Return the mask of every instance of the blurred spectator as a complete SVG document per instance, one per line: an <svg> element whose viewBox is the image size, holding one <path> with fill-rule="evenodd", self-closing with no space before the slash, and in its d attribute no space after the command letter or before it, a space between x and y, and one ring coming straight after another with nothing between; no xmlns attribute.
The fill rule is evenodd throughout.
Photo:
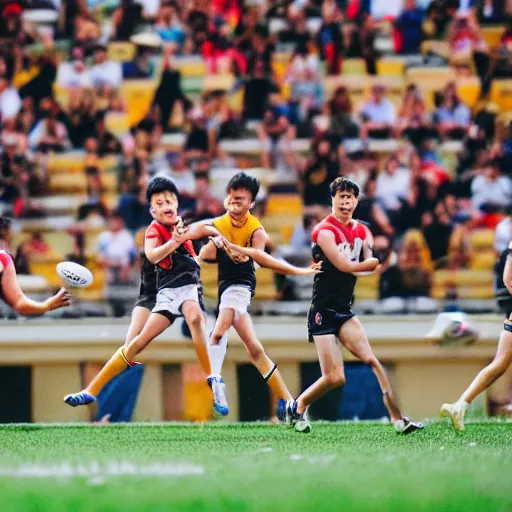
<svg viewBox="0 0 512 512"><path fill-rule="evenodd" d="M92 86L92 81L90 71L87 66L85 58L85 49L80 45L75 45L71 51L71 62L63 62L59 64L57 75L57 84L62 87L69 87L73 86L78 87L88 87Z"/></svg>
<svg viewBox="0 0 512 512"><path fill-rule="evenodd" d="M191 220L197 221L216 217L223 214L225 210L223 203L214 196L210 188L208 168L207 169L208 162L204 159L199 165L194 172L196 195L195 207L191 217Z"/></svg>
<svg viewBox="0 0 512 512"><path fill-rule="evenodd" d="M180 209L187 210L193 210L194 208L196 195L196 182L192 170L187 166L184 158L182 152L177 152L170 155L171 172L167 176L174 182L180 194Z"/></svg>
<svg viewBox="0 0 512 512"><path fill-rule="evenodd" d="M51 151L61 152L72 147L66 126L61 122L56 119L59 113L59 106L55 103L51 103L48 109L40 112L41 118L34 127L29 136L29 141L30 147L44 153Z"/></svg>
<svg viewBox="0 0 512 512"><path fill-rule="evenodd" d="M94 135L95 108L94 95L90 90L86 90L79 88L72 88L70 92L69 101L67 112L67 124L68 134L73 147L78 148L83 147L85 140Z"/></svg>
<svg viewBox="0 0 512 512"><path fill-rule="evenodd" d="M376 65L376 60L378 56L375 46L375 41L378 31L378 25L374 17L368 14L363 16L363 20L361 30L357 34L359 38L361 55L365 59L367 73L373 76L377 74Z"/></svg>
<svg viewBox="0 0 512 512"><path fill-rule="evenodd" d="M158 36L154 34L143 34L139 36L134 57L132 61L124 62L122 65L123 79L144 79L151 78L155 71L153 57L160 45L160 40Z"/></svg>
<svg viewBox="0 0 512 512"><path fill-rule="evenodd" d="M187 136L184 147L185 155L185 159L198 159L208 157L213 148L211 148L211 141L209 138L206 123L206 118L204 112L200 107L197 107L190 113L189 118L191 122L191 128Z"/></svg>
<svg viewBox="0 0 512 512"><path fill-rule="evenodd" d="M471 187L473 207L485 217L499 212L503 212L512 202L512 180L508 177L502 175L500 161L492 160L485 165L483 174L476 177L473 181Z"/></svg>
<svg viewBox="0 0 512 512"><path fill-rule="evenodd" d="M265 108L271 94L278 91L277 87L271 81L265 74L265 66L264 61L260 60L255 64L253 76L248 81L245 86L243 105L243 118L247 121L258 120L262 120Z"/></svg>
<svg viewBox="0 0 512 512"><path fill-rule="evenodd" d="M147 173L142 170L137 178L137 187L128 190L121 195L117 210L122 217L126 228L133 234L143 227L147 227L153 220L149 210L146 198L146 194L149 177Z"/></svg>
<svg viewBox="0 0 512 512"><path fill-rule="evenodd" d="M330 132L335 138L340 143L344 138L357 138L359 134L359 129L352 117L353 108L347 88L343 86L339 86L335 91L333 96L326 105L325 112L329 117L330 123Z"/></svg>
<svg viewBox="0 0 512 512"><path fill-rule="evenodd" d="M17 90L14 88L9 86L9 82L6 77L0 75L0 123L4 123L8 120L16 117L21 107L21 100Z"/></svg>
<svg viewBox="0 0 512 512"><path fill-rule="evenodd" d="M285 158L290 168L294 168L295 161L291 149L291 141L294 137L294 131L287 119L284 115L280 115L279 110L275 107L269 106L265 108L263 120L257 130L259 139L262 145L262 166L267 169L275 168L278 154L282 154Z"/></svg>
<svg viewBox="0 0 512 512"><path fill-rule="evenodd" d="M33 43L36 38L34 27L27 22L23 20L23 4L20 2L13 1L15 2L2 2L0 5L0 42L4 41L9 44L18 43L18 44L27 45Z"/></svg>
<svg viewBox="0 0 512 512"><path fill-rule="evenodd" d="M177 3L166 1L161 3L162 4L155 20L155 28L162 40L162 41L175 43L180 48L186 37L186 28L180 18Z"/></svg>
<svg viewBox="0 0 512 512"><path fill-rule="evenodd" d="M394 230L387 215L375 197L376 190L377 172L373 171L366 182L363 194L359 201L353 217L368 224L371 231L376 237L383 234L390 237L394 235Z"/></svg>
<svg viewBox="0 0 512 512"><path fill-rule="evenodd" d="M397 137L404 135L418 148L430 133L425 103L421 97L420 92L416 84L409 84L406 89L404 99L398 113L398 119L396 131Z"/></svg>
<svg viewBox="0 0 512 512"><path fill-rule="evenodd" d="M312 214L304 214L302 219L294 228L290 241L290 245L294 252L305 250L310 254L312 232L319 222L319 216Z"/></svg>
<svg viewBox="0 0 512 512"><path fill-rule="evenodd" d="M331 208L331 199L329 186L335 178L339 176L339 164L335 150L331 145L329 139L326 138L315 141L312 150L312 155L308 160L302 173L301 185L304 208L304 214L308 214L323 217L328 216Z"/></svg>
<svg viewBox="0 0 512 512"><path fill-rule="evenodd" d="M112 39L116 41L128 41L135 32L142 20L142 6L133 0L121 0L120 4L113 14L111 22L113 31L112 35Z"/></svg>
<svg viewBox="0 0 512 512"><path fill-rule="evenodd" d="M93 54L93 59L94 63L90 69L90 77L93 85L96 87L107 84L115 88L120 87L122 80L122 69L120 63L108 60L107 46L103 44L98 44L94 47Z"/></svg>
<svg viewBox="0 0 512 512"><path fill-rule="evenodd" d="M429 250L421 232L414 230L410 230L405 236L398 257L398 264L390 266L381 274L379 285L380 294L379 295L381 299L392 297L410 298L411 297L426 297L430 295L432 273L433 267Z"/></svg>
<svg viewBox="0 0 512 512"><path fill-rule="evenodd" d="M362 126L361 136L364 138L387 138L391 136L396 120L396 110L393 104L385 97L386 89L382 84L377 84L372 87L372 96L370 100L366 102L361 110L360 115L363 123Z"/></svg>
<svg viewBox="0 0 512 512"><path fill-rule="evenodd" d="M405 0L404 7L402 11L395 21L395 26L398 30L400 37L399 53L407 55L419 53L422 39L422 28L425 15L425 11L416 5L416 0Z"/></svg>
<svg viewBox="0 0 512 512"><path fill-rule="evenodd" d="M439 105L434 114L434 122L440 136L443 140L448 138L453 139L461 139L465 136L470 125L471 117L471 113L469 109L460 99L457 93L455 82L450 82L445 87L440 97Z"/></svg>
<svg viewBox="0 0 512 512"><path fill-rule="evenodd" d="M109 154L117 154L121 152L122 147L119 141L111 132L106 129L105 120L105 113L99 112L95 115L94 122L94 135L98 140L98 155L102 157Z"/></svg>
<svg viewBox="0 0 512 512"><path fill-rule="evenodd" d="M432 259L435 263L448 255L449 243L450 238L453 231L453 227L452 222L444 201L439 201L436 206L433 212L427 211L423 214L422 221L422 227L423 233L431 254Z"/></svg>
<svg viewBox="0 0 512 512"><path fill-rule="evenodd" d="M323 22L317 35L317 43L322 59L326 61L327 67L327 74L332 75L340 73L343 53L344 49L344 39L341 27L343 19L342 13L334 0L327 0L322 3L322 20Z"/></svg>
<svg viewBox="0 0 512 512"><path fill-rule="evenodd" d="M111 284L125 284L130 283L133 278L133 273L137 256L137 252L133 237L125 228L123 219L119 212L115 211L109 215L108 229L100 234L98 241L97 261L99 265L107 270L107 281Z"/></svg>
<svg viewBox="0 0 512 512"><path fill-rule="evenodd" d="M411 192L411 171L401 166L397 156L391 156L385 164L384 171L379 174L376 180L375 191L375 197L379 202L388 216L393 226L401 225L401 213L404 203L408 200Z"/></svg>

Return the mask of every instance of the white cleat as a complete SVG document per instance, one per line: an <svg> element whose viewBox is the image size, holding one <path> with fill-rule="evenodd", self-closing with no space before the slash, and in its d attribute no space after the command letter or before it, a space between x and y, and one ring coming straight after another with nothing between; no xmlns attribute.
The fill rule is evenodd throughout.
<svg viewBox="0 0 512 512"><path fill-rule="evenodd" d="M306 433L310 433L312 430L312 426L309 420L308 412L307 408L304 414L300 418L296 420L294 427L297 432Z"/></svg>
<svg viewBox="0 0 512 512"><path fill-rule="evenodd" d="M457 403L452 404L446 403L441 407L440 413L441 417L445 418L449 417L451 421L454 428L459 431L465 431L464 420L465 410L462 406Z"/></svg>

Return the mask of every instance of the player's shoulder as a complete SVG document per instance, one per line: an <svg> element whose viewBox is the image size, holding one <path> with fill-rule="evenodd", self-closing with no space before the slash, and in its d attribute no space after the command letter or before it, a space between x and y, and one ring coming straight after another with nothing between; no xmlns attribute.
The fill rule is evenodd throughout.
<svg viewBox="0 0 512 512"><path fill-rule="evenodd" d="M225 214L218 217L215 217L211 222L213 226L217 229L224 235L223 230L224 230L228 229L230 222L228 213L225 213Z"/></svg>
<svg viewBox="0 0 512 512"><path fill-rule="evenodd" d="M360 221L354 219L352 229L354 233L355 237L359 238L363 240L367 238L370 233L370 231L369 227Z"/></svg>
<svg viewBox="0 0 512 512"><path fill-rule="evenodd" d="M12 261L12 257L8 252L4 250L0 250L0 263L2 266L4 270L11 261Z"/></svg>
<svg viewBox="0 0 512 512"><path fill-rule="evenodd" d="M153 238L160 237L161 235L161 227L163 227L157 221L153 221L147 228L145 234L145 238Z"/></svg>
<svg viewBox="0 0 512 512"><path fill-rule="evenodd" d="M335 225L332 221L331 216L329 216L320 221L318 225L313 229L312 236L312 241L315 242L317 241L319 236L322 231L327 231L333 233L335 237L337 242L342 235L340 228Z"/></svg>
<svg viewBox="0 0 512 512"><path fill-rule="evenodd" d="M250 213L249 212L248 217L247 226L250 231L255 231L255 230L263 228L263 226L260 220L255 216Z"/></svg>

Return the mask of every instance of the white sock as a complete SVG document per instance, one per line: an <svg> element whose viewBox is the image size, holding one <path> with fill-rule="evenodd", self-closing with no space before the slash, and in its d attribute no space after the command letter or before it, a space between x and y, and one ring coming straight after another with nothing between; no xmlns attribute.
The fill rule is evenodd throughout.
<svg viewBox="0 0 512 512"><path fill-rule="evenodd" d="M461 408L465 413L468 407L469 407L469 403L467 402L461 397L456 403L457 407Z"/></svg>
<svg viewBox="0 0 512 512"><path fill-rule="evenodd" d="M220 376L224 359L226 354L227 346L228 335L226 332L221 339L219 345L208 345L208 348L212 372L212 376Z"/></svg>

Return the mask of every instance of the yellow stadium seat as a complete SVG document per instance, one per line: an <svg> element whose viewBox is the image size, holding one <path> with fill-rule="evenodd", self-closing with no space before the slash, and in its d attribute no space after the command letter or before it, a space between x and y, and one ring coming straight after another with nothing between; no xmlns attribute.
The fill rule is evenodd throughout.
<svg viewBox="0 0 512 512"><path fill-rule="evenodd" d="M67 152L63 153L50 153L48 160L48 174L71 173L82 173L84 170L87 163L87 158L85 153L79 152ZM110 155L96 160L96 164L95 164L99 171L104 171L112 169L116 167L118 158L116 155Z"/></svg>
<svg viewBox="0 0 512 512"><path fill-rule="evenodd" d="M512 111L512 80L493 80L490 96L490 101L498 106L501 111Z"/></svg>
<svg viewBox="0 0 512 512"><path fill-rule="evenodd" d="M123 63L128 62L132 60L135 54L135 45L130 42L120 42L110 42L107 47L108 55L108 59L114 61Z"/></svg>
<svg viewBox="0 0 512 512"><path fill-rule="evenodd" d="M487 250L473 251L471 254L471 261L470 265L471 269L478 270L493 270L496 260L496 255L493 249Z"/></svg>
<svg viewBox="0 0 512 512"><path fill-rule="evenodd" d="M218 281L218 268L216 264L210 264L204 263L206 264L201 265L201 280L204 287L217 287Z"/></svg>
<svg viewBox="0 0 512 512"><path fill-rule="evenodd" d="M51 232L45 233L43 237L46 243L56 251L64 256L71 253L73 249L73 243L74 241L72 236L64 232L57 231L55 232Z"/></svg>
<svg viewBox="0 0 512 512"><path fill-rule="evenodd" d="M51 194L66 193L74 194L79 193L86 193L87 181L85 174L81 173L68 174L62 173L56 173L49 176L49 190ZM112 192L117 189L117 174L108 172L110 173L103 173L102 178L103 184L106 190Z"/></svg>
<svg viewBox="0 0 512 512"><path fill-rule="evenodd" d="M480 33L483 38L490 48L494 47L499 46L504 30L504 26L492 26L490 27L483 27L480 29Z"/></svg>
<svg viewBox="0 0 512 512"><path fill-rule="evenodd" d="M218 75L208 75L204 77L203 91L221 90L228 91L232 89L234 85L235 81L234 75L230 74L222 74Z"/></svg>
<svg viewBox="0 0 512 512"><path fill-rule="evenodd" d="M69 101L70 92L69 88L62 87L54 83L53 88L54 97L55 99L62 107L67 108Z"/></svg>
<svg viewBox="0 0 512 512"><path fill-rule="evenodd" d="M488 286L492 286L494 280L494 276L492 270L458 270L455 274L455 283L457 286L457 288L466 287Z"/></svg>
<svg viewBox="0 0 512 512"><path fill-rule="evenodd" d="M490 229L479 229L469 232L469 241L471 248L473 251L485 249L492 248L494 244L494 230Z"/></svg>
<svg viewBox="0 0 512 512"><path fill-rule="evenodd" d="M285 226L281 226L280 231L281 239L281 243L284 244L289 244L296 226L292 225L287 225Z"/></svg>
<svg viewBox="0 0 512 512"><path fill-rule="evenodd" d="M487 299L494 298L495 295L493 285L483 285L481 286L473 286L461 287L457 288L457 297L461 299Z"/></svg>
<svg viewBox="0 0 512 512"><path fill-rule="evenodd" d="M479 100L481 91L481 86L480 81L478 77L467 77L457 79L456 88L457 86L457 92L461 99L466 105L470 107L474 107Z"/></svg>
<svg viewBox="0 0 512 512"><path fill-rule="evenodd" d="M140 122L149 111L157 86L155 82L151 80L131 80L127 81L124 81L121 86L121 94L124 99L127 106L128 117L130 126L133 126Z"/></svg>
<svg viewBox="0 0 512 512"><path fill-rule="evenodd" d="M376 64L377 72L378 75L388 75L403 76L405 69L405 60L393 59L379 59Z"/></svg>
<svg viewBox="0 0 512 512"><path fill-rule="evenodd" d="M56 265L59 261L31 261L29 265L30 273L34 275L39 275L45 278L48 282L51 287L59 287L63 284L60 278L56 272Z"/></svg>
<svg viewBox="0 0 512 512"><path fill-rule="evenodd" d="M344 59L342 66L342 75L366 75L367 73L366 63L364 59Z"/></svg>
<svg viewBox="0 0 512 512"><path fill-rule="evenodd" d="M260 268L256 270L257 286L274 286L275 280L274 276L274 272L270 269L264 268Z"/></svg>
<svg viewBox="0 0 512 512"><path fill-rule="evenodd" d="M183 78L198 77L203 77L206 73L206 66L204 60L194 59L195 60L178 61L176 65L177 69L180 71Z"/></svg>
<svg viewBox="0 0 512 512"><path fill-rule="evenodd" d="M284 214L301 216L302 212L302 198L297 194L271 194L268 198L266 208L266 215Z"/></svg>
<svg viewBox="0 0 512 512"><path fill-rule="evenodd" d="M106 129L111 132L115 135L122 135L128 132L130 128L130 122L128 114L119 112L108 112L105 117L105 121Z"/></svg>
<svg viewBox="0 0 512 512"><path fill-rule="evenodd" d="M277 291L274 283L268 284L256 287L255 300L275 300L277 296Z"/></svg>

